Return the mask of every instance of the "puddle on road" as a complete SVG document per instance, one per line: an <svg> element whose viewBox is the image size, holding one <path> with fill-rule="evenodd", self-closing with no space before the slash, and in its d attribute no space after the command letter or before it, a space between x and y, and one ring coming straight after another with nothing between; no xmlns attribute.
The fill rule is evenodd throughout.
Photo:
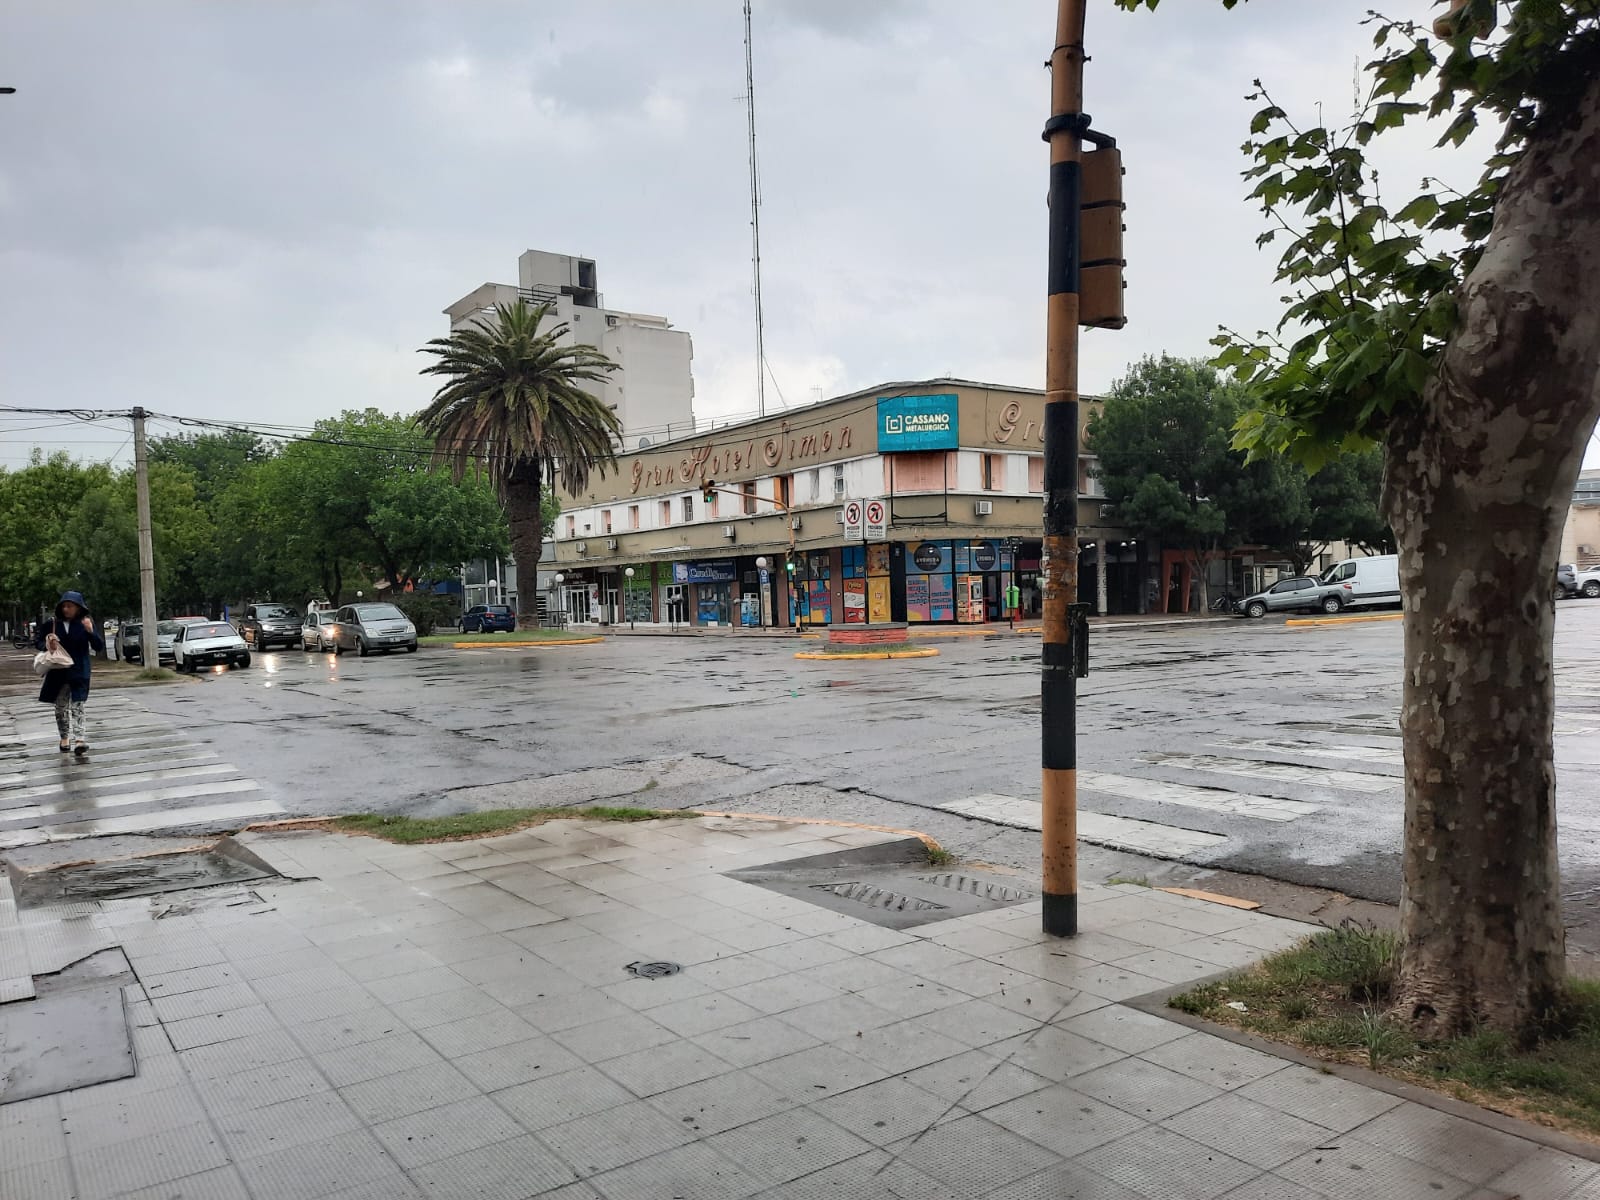
<svg viewBox="0 0 1600 1200"><path fill-rule="evenodd" d="M67 902L128 898L227 884L237 884L273 877L271 872L212 849L71 865L42 870L11 873L18 906L25 909Z"/></svg>

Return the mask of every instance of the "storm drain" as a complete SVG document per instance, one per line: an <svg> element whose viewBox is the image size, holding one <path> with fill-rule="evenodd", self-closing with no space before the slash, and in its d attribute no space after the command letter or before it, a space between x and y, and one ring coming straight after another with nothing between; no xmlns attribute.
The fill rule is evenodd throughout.
<svg viewBox="0 0 1600 1200"><path fill-rule="evenodd" d="M651 979L663 978L677 974L681 969L679 964L666 961L636 961L626 965L625 969L632 974L640 978Z"/></svg>
<svg viewBox="0 0 1600 1200"><path fill-rule="evenodd" d="M920 912L942 910L949 906L928 900L888 890L871 883L852 881L843 883L813 884L812 888L869 906L895 912Z"/></svg>
<svg viewBox="0 0 1600 1200"><path fill-rule="evenodd" d="M926 848L917 838L897 841L730 872L730 877L888 928L899 929L985 912L1034 899L1033 895L1001 877L977 870L930 872Z"/></svg>
<svg viewBox="0 0 1600 1200"><path fill-rule="evenodd" d="M1033 894L1000 883L994 880L971 875L948 873L919 876L922 881L999 904L1012 904L1034 899Z"/></svg>

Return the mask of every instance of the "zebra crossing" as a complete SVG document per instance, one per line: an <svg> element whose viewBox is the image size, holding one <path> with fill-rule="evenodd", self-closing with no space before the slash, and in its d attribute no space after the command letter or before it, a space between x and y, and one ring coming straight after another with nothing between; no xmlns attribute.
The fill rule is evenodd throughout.
<svg viewBox="0 0 1600 1200"><path fill-rule="evenodd" d="M1336 817L1341 809L1372 811L1374 803L1400 810L1403 802L1403 753L1396 724L1376 717L1336 723L1284 723L1278 736L1205 735L1188 741L1198 750L1143 752L1137 765L1122 772L1078 770L1078 836L1082 842L1168 859L1212 858L1259 821L1261 831L1321 813ZM1001 825L1036 830L1041 824L1038 800L988 793L940 803L944 810ZM1562 680L1555 718L1556 738L1592 735L1600 726L1600 712L1575 706L1600 697L1600 686ZM1133 815L1106 810L1130 807ZM1244 824L1218 825L1235 819Z"/></svg>
<svg viewBox="0 0 1600 1200"><path fill-rule="evenodd" d="M281 816L285 811L255 783L213 752L189 741L175 725L156 717L124 694L97 692L90 707L91 752L82 760L58 753L53 711L28 699L13 697L0 702L0 850L112 834L155 834L232 827Z"/></svg>

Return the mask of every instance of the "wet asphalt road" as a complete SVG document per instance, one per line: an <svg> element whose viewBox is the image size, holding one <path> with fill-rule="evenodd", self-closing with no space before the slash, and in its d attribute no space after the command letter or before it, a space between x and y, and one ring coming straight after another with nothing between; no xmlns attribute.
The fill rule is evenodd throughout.
<svg viewBox="0 0 1600 1200"><path fill-rule="evenodd" d="M588 646L486 651L435 650L364 660L286 651L259 655L254 669L209 675L197 686L142 690L138 699L258 781L289 813L418 812L597 800L832 817L918 827L972 856L1034 868L1038 835L961 818L939 807L978 798L1036 805L1038 748L1036 638L940 640L938 659L822 664L793 659L794 640L639 636ZM1174 854L1188 864L1246 872L1389 902L1397 899L1402 807L1397 727L1401 629L1398 622L1307 628L1242 621L1095 631L1092 676L1081 684L1081 809L1202 835L1205 845ZM1600 602L1565 601L1557 618L1557 745L1564 886L1576 942L1600 945Z"/></svg>

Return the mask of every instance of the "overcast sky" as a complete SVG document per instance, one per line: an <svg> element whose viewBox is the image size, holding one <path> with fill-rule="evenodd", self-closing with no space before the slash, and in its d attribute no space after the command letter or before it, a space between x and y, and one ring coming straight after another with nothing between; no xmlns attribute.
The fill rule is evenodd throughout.
<svg viewBox="0 0 1600 1200"><path fill-rule="evenodd" d="M485 281L515 282L517 254L530 247L594 257L608 306L664 315L694 337L698 415L747 413L754 405L742 18L739 0L665 0L574 4L389 0L0 0L0 100L0 403L120 408L301 425L355 406L412 413L431 395L415 348L448 330L441 309ZM767 354L783 398L793 405L886 381L945 375L1029 386L1042 384L1048 72L1055 4L1037 0L756 0L755 25ZM1091 0L1086 108L1125 149L1129 327L1084 338L1082 386L1100 390L1143 353L1203 354L1219 322L1250 331L1275 321L1274 257L1253 247L1263 223L1239 177L1255 76L1292 112L1349 112L1356 64L1371 55L1364 0L1253 4L1230 13L1214 0L1169 0L1158 13L1129 14ZM35 439L89 456L125 455L126 434L113 428L31 429L0 419L0 465L18 465ZM1445 163L1417 136L1388 152L1395 193L1429 172L1471 181L1476 162Z"/></svg>

